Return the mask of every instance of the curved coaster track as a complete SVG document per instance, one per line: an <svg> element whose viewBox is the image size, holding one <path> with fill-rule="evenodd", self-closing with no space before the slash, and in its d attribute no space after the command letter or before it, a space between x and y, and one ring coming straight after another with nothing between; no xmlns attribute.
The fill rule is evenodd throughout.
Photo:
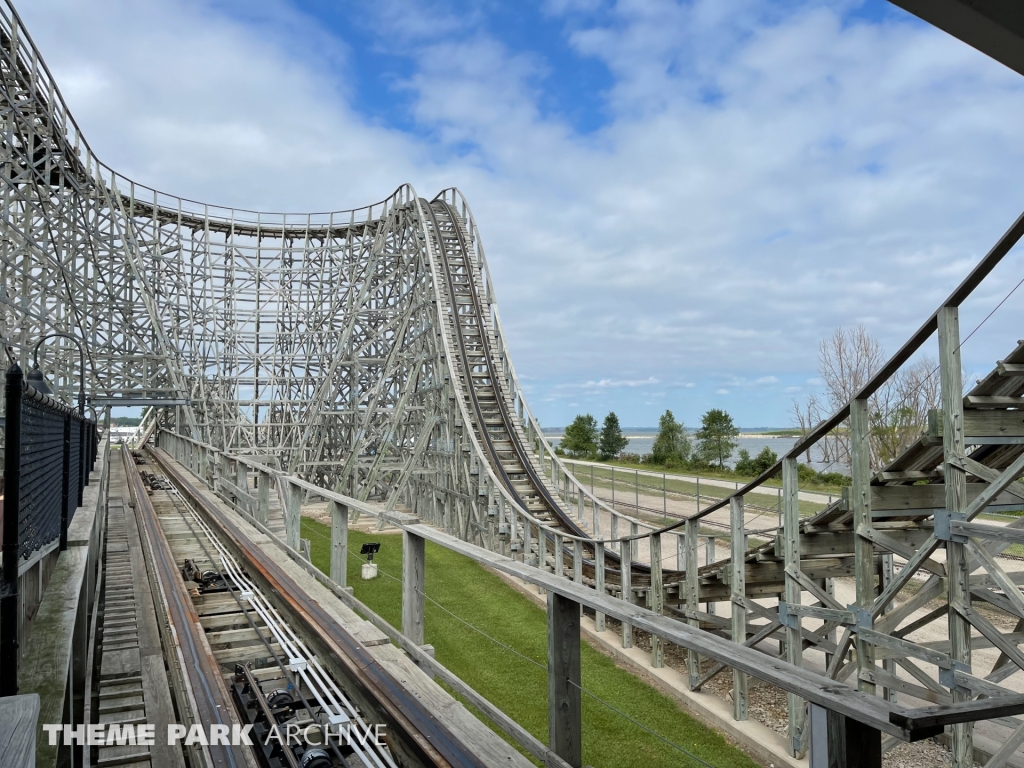
<svg viewBox="0 0 1024 768"><path fill-rule="evenodd" d="M999 555L1024 543L1019 521L979 516L1024 510L1024 347L1020 343L965 397L960 387L958 308L1021 236L1024 220L1018 220L967 278L849 404L820 424L770 470L725 499L668 526L598 499L555 455L528 406L511 361L477 225L462 194L449 188L428 201L406 184L380 203L349 211L308 214L258 212L211 205L169 195L123 177L95 157L10 2L0 1L0 206L0 338L10 358L27 367L34 340L57 330L84 341L87 352L86 388L93 406L146 405L144 438L158 432L200 476L234 488L233 497L253 514L266 514L270 484L276 485L284 507L288 544L298 549L300 505L321 493L407 514L453 537L722 639L827 677L835 687L894 703L945 704L1011 696L1024 689L1024 598L1019 587L1024 575ZM943 396L930 429L884 469L870 467L868 398L937 332ZM848 429L853 447L852 487L842 499L810 515L801 514L796 458L835 429ZM1024 741L1024 722L1007 715L979 727L977 744L989 743L989 766L1002 765ZM688 683L695 691L732 666L734 717L747 719L746 674L734 662L705 667L691 646ZM756 532L743 498L781 474L780 527ZM77 352L57 339L44 360L58 394L69 396L78 385ZM789 688L788 751L804 755L808 742L806 700ZM971 764L973 728L960 722L947 734L957 767ZM729 547L725 552L701 546L712 536ZM662 642L655 636L652 664L661 666ZM623 643L633 642L629 622L623 622Z"/></svg>

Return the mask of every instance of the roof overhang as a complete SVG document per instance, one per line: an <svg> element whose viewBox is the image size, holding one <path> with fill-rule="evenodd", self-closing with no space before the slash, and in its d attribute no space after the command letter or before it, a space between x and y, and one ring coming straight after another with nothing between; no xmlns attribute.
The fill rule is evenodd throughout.
<svg viewBox="0 0 1024 768"><path fill-rule="evenodd" d="M1024 3L1019 0L889 0L894 4L904 9L950 34L1024 76Z"/></svg>

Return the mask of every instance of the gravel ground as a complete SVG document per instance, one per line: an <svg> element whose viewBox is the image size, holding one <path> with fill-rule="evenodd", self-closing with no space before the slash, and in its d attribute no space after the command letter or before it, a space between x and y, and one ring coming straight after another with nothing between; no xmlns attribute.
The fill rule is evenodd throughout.
<svg viewBox="0 0 1024 768"><path fill-rule="evenodd" d="M748 676L748 716L780 734L786 734L788 727L788 706L786 693L780 689ZM930 739L911 744L901 743L883 757L883 768L938 768L951 765L951 754L944 746ZM732 673L727 667L704 686L704 690L717 696L728 702L732 702ZM667 644L664 655L666 665L686 675L686 651L678 646ZM649 652L651 647L649 633L634 629L634 646ZM622 632L620 622L609 618L607 622L608 631L614 634ZM715 664L710 660L703 660L701 667L702 674L707 673Z"/></svg>

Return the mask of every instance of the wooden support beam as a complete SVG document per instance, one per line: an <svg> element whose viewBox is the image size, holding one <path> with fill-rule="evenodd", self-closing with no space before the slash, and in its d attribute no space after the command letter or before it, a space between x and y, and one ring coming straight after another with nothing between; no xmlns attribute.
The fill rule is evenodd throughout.
<svg viewBox="0 0 1024 768"><path fill-rule="evenodd" d="M662 561L662 541L660 533L652 533L649 538L651 565L651 575L650 608L653 613L661 615L664 611L664 595ZM651 664L653 668L660 668L664 666L664 641L656 635L651 637L652 650L651 655Z"/></svg>
<svg viewBox="0 0 1024 768"><path fill-rule="evenodd" d="M407 531L403 531L403 579L402 602L402 633L418 645L424 645L425 569L425 542L423 538Z"/></svg>
<svg viewBox="0 0 1024 768"><path fill-rule="evenodd" d="M581 539L574 539L573 544L573 580L579 584L583 584L583 562L584 558L583 545Z"/></svg>
<svg viewBox="0 0 1024 768"><path fill-rule="evenodd" d="M255 511L255 516L260 523L266 525L269 520L269 506L271 475L265 472L259 472L257 476L257 508Z"/></svg>
<svg viewBox="0 0 1024 768"><path fill-rule="evenodd" d="M562 759L575 768L582 768L582 701L581 692L580 604L555 592L549 592L547 601L548 607L548 696L549 718L549 747Z"/></svg>
<svg viewBox="0 0 1024 768"><path fill-rule="evenodd" d="M600 594L605 594L605 570L606 566L605 557L605 546L603 542L599 541L595 543L595 589ZM606 628L605 614L599 611L595 612L595 630L602 633Z"/></svg>
<svg viewBox="0 0 1024 768"><path fill-rule="evenodd" d="M620 541L620 571L621 599L630 603L632 599L631 587L632 567L630 556L630 541ZM632 625L626 621L622 621L621 625L622 639L622 648L627 649L633 647Z"/></svg>
<svg viewBox="0 0 1024 768"><path fill-rule="evenodd" d="M347 586L347 571L349 511L348 506L332 500L328 506L331 516L331 545L330 578L341 587Z"/></svg>
<svg viewBox="0 0 1024 768"><path fill-rule="evenodd" d="M280 483L280 492L284 510L286 541L287 545L297 550L300 546L301 518L301 508L302 488L296 484L283 479Z"/></svg>
<svg viewBox="0 0 1024 768"><path fill-rule="evenodd" d="M785 569L789 574L800 570L799 483L796 458L785 458L782 465L782 502ZM788 705L790 752L795 757L801 757L806 748L805 731L805 701L791 692L787 697ZM803 645L799 614L791 613L786 624L786 646L787 662L801 668ZM785 600L788 605L800 606L802 592L799 580L788 574L785 583Z"/></svg>
<svg viewBox="0 0 1024 768"><path fill-rule="evenodd" d="M961 517L968 505L966 475L959 459L965 455L965 438L958 308L946 306L938 310L939 364L943 415L942 424L945 476L945 508L953 519ZM971 625L963 616L964 609L970 609L969 559L964 544L952 540L945 541L949 612L949 633L952 661L971 667ZM973 731L970 723L952 724L951 752L953 768L973 768ZM954 702L968 701L971 697L955 686L952 691ZM974 416L988 412L973 412Z"/></svg>
<svg viewBox="0 0 1024 768"><path fill-rule="evenodd" d="M857 607L865 611L871 610L875 594L874 544L864 534L871 526L871 497L870 437L871 431L868 401L864 398L852 401L850 414L852 486L850 498L854 517L856 600ZM873 647L858 633L856 640L858 686L861 691L873 694L876 687L861 674L875 667Z"/></svg>
<svg viewBox="0 0 1024 768"><path fill-rule="evenodd" d="M700 609L699 602L699 577L698 552L700 523L699 519L689 518L685 521L685 545L686 557L684 591L686 609L692 615ZM698 684L700 677L700 659L698 654L694 649L689 649L687 655L688 682L692 691ZM689 623L691 627L699 628L701 622L694 618L690 618Z"/></svg>
<svg viewBox="0 0 1024 768"><path fill-rule="evenodd" d="M734 642L746 642L746 610L742 600L745 595L745 576L744 560L746 549L744 529L744 507L743 496L734 496L730 501L731 567L732 572L731 587L731 636ZM732 673L733 679L733 719L739 721L747 720L748 715L748 683L746 674L734 668Z"/></svg>

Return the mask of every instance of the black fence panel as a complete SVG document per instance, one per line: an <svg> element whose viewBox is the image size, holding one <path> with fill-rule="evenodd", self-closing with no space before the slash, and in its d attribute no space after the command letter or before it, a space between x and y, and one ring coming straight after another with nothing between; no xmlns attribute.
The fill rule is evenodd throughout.
<svg viewBox="0 0 1024 768"><path fill-rule="evenodd" d="M75 411L55 398L37 391L26 384L20 367L15 364L8 369L5 379L4 470L4 496L2 530L3 563L0 572L0 696L17 694L18 624L20 597L18 587L19 567L24 560L41 549L57 542L62 550L67 547L67 527L83 497L83 490L97 453L98 437L95 422L85 420Z"/></svg>
<svg viewBox="0 0 1024 768"><path fill-rule="evenodd" d="M80 503L80 488L82 471L81 454L81 442L79 432L79 424L73 420L70 426L70 451L69 474L67 478L70 502L69 521L75 509Z"/></svg>
<svg viewBox="0 0 1024 768"><path fill-rule="evenodd" d="M24 558L58 538L61 532L64 432L65 421L70 415L48 404L26 396L22 409L21 464L21 490L19 514L19 557Z"/></svg>

